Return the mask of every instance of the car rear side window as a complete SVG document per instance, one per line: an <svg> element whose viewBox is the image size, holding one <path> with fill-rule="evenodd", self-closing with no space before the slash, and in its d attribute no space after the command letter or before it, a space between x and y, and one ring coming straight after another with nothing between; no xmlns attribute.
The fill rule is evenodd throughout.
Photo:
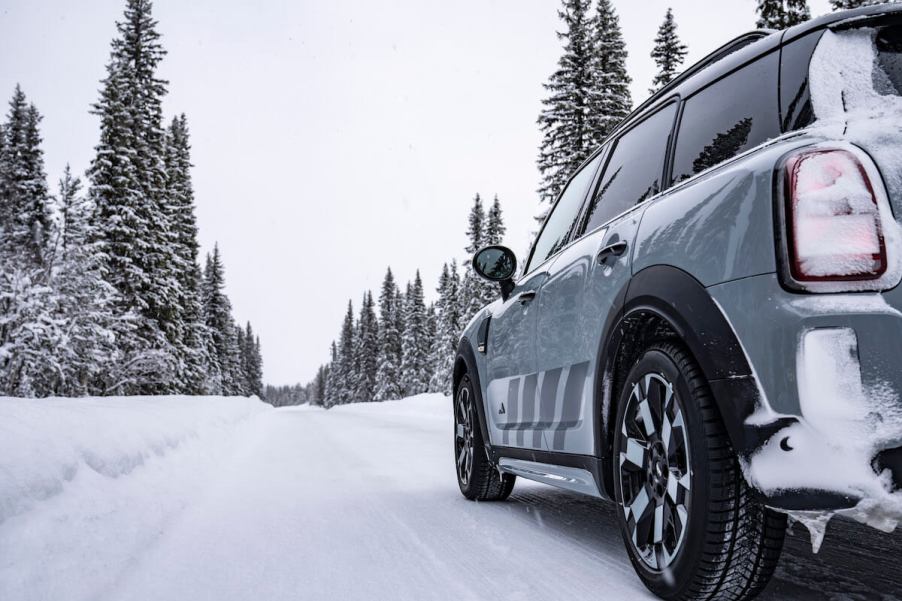
<svg viewBox="0 0 902 601"><path fill-rule="evenodd" d="M566 245L585 198L589 186L592 182L604 153L600 153L585 165L573 176L560 196L550 215L546 219L532 252L529 263L524 272L528 273Z"/></svg>
<svg viewBox="0 0 902 601"><path fill-rule="evenodd" d="M593 230L634 205L661 191L662 176L668 141L672 128L677 104L673 103L657 112L623 134L616 142L596 192L588 208L585 231Z"/></svg>
<svg viewBox="0 0 902 601"><path fill-rule="evenodd" d="M778 87L778 52L771 52L689 97L685 102L680 123L673 163L673 182L679 182L731 158L770 139L780 135Z"/></svg>

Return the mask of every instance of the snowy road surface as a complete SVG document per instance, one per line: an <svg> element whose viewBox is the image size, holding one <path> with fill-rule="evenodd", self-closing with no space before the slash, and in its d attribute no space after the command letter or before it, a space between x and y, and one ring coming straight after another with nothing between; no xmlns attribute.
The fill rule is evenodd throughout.
<svg viewBox="0 0 902 601"><path fill-rule="evenodd" d="M199 438L114 478L82 472L47 498L0 523L0 599L218 600L497 599L649 599L626 558L610 504L520 480L509 502L476 504L459 496L451 460L450 403L435 394L391 403L351 405L327 411L305 407L254 412L227 436ZM831 526L821 555L812 556L803 527L795 527L778 575L763 599L902 599L902 534L882 535L855 524L836 521Z"/></svg>

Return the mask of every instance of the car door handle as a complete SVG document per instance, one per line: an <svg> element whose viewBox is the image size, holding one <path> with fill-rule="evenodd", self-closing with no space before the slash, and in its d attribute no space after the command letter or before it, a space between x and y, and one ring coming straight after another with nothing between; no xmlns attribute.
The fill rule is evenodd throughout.
<svg viewBox="0 0 902 601"><path fill-rule="evenodd" d="M627 242L621 240L608 245L603 248L598 252L597 261L601 264L606 264L610 257L618 257L624 254L628 247Z"/></svg>
<svg viewBox="0 0 902 601"><path fill-rule="evenodd" d="M536 291L531 290L529 291L524 291L517 295L516 299L521 305L525 305L530 303L536 296Z"/></svg>

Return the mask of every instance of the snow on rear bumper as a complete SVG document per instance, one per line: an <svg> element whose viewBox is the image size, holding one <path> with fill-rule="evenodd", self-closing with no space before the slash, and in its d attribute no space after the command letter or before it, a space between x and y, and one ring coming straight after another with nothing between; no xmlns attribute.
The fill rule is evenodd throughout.
<svg viewBox="0 0 902 601"><path fill-rule="evenodd" d="M747 429L769 433L757 448L746 450L741 459L747 481L765 497L766 504L785 511L813 511L822 516L841 511L886 531L902 520L902 467L893 470L886 460L897 461L893 450L902 447L902 314L894 308L893 294L799 295L782 290L774 273L717 285L708 289L731 323L755 373L761 393L760 406L745 422Z"/></svg>

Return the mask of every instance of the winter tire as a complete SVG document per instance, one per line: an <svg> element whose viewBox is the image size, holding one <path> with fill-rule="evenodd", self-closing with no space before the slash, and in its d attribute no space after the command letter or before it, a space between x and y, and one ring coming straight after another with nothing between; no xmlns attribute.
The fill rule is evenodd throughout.
<svg viewBox="0 0 902 601"><path fill-rule="evenodd" d="M620 395L614 437L614 481L620 528L634 568L646 586L662 599L686 601L691 600L743 601L754 598L766 586L779 560L786 529L786 516L764 507L754 496L743 477L707 383L695 361L680 344L666 343L650 347L629 372Z"/></svg>
<svg viewBox="0 0 902 601"><path fill-rule="evenodd" d="M457 389L454 401L454 441L455 461L458 483L462 494L470 500L485 501L505 500L512 492L517 477L509 474L501 474L491 461L486 451L479 420L479 416L476 406L477 399L471 382L468 376L464 375Z"/></svg>

